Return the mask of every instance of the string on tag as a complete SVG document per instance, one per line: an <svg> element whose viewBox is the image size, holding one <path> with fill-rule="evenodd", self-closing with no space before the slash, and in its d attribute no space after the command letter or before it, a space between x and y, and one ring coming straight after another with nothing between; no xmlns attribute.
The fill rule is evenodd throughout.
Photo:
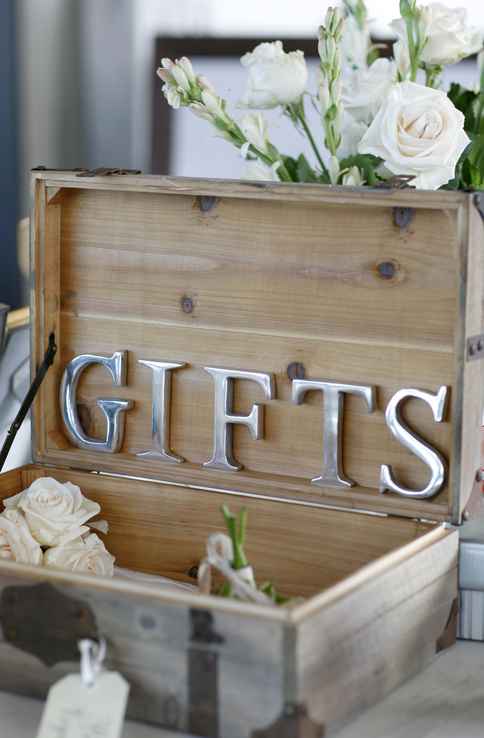
<svg viewBox="0 0 484 738"><path fill-rule="evenodd" d="M97 677L102 669L106 654L106 641L102 638L98 643L90 639L81 639L78 644L81 655L81 663L80 667L81 675L81 680L84 686L89 688L94 686Z"/></svg>

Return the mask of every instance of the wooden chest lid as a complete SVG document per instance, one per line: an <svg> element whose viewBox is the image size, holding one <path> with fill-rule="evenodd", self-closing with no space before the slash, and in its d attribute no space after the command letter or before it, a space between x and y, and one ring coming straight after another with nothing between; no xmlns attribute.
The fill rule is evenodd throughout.
<svg viewBox="0 0 484 738"><path fill-rule="evenodd" d="M34 453L38 462L347 508L459 522L479 467L482 400L481 362L468 354L468 338L482 333L482 222L470 196L459 193L369 190L129 176L83 178L72 172L35 172L32 241L33 363L38 366L53 331L60 349L34 407ZM86 437L103 441L107 425L97 399L114 397L129 401L121 450L114 454L76 447L69 438L58 403L64 370L77 355L109 356L125 351L126 386L114 387L112 375L99 363L81 372L75 406ZM404 417L415 433L446 458L448 465L442 490L430 499L410 499L391 492L378 492L382 465L388 465L401 487L420 491L428 482L430 468L394 438L385 421L385 410L398 389L413 388L436 394L441 386L449 388L444 422L436 422L427 403L413 398L405 402ZM234 380L232 412L247 416L255 402L264 405L264 436L255 441L243 425L233 425L233 458L244 467L237 472L203 466L213 456L214 380L208 366L270 375L274 395L257 381ZM323 487L310 482L321 474L323 462L323 392L309 391L298 405L291 401L294 378L373 387L374 412L362 396L344 395L340 466L355 486ZM152 420L153 368L149 361L184 365L171 372L171 405L164 417L171 451L185 460L180 464L145 453L157 447Z"/></svg>

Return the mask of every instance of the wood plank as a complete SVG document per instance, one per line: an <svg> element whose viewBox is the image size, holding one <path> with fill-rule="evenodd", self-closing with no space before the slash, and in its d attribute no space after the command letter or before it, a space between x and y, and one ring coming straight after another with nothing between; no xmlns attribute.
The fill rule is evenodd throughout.
<svg viewBox="0 0 484 738"><path fill-rule="evenodd" d="M145 324L169 324L181 327L213 328L239 332L241 343L257 333L287 336L288 342L307 337L354 342L450 351L453 345L457 279L455 268L456 224L451 215L428 210L418 214L408 231L395 227L389 208L354 207L350 219L344 206L255 201L250 203L222 198L211 213L202 213L192 197L148 196L144 193L96 192L71 193L63 202L62 237L62 310L75 315L122 317ZM396 269L394 278L381 277L378 268L385 263ZM194 311L186 315L181 304L184 295L193 299ZM442 217L446 217L446 229L442 231Z"/></svg>
<svg viewBox="0 0 484 738"><path fill-rule="evenodd" d="M167 604L148 597L122 597L73 584L56 586L62 593L85 603L95 615L99 632L107 639L108 649L107 667L121 672L131 685L128 714L131 718L166 726L181 731L186 730L191 709L189 689L190 673L190 649L194 646L189 606ZM251 710L256 723L266 723L279 708L281 697L282 654L281 643L282 625L252 617L245 625L234 612L228 617L222 613L215 616L213 628L222 637L221 644L202 644L200 648L216 657L219 676L216 708L223 732L235 738L248 738L247 700L251 699ZM0 689L43 698L52 684L68 672L72 673L72 664L61 663L50 669L40 663L36 658L13 647L0 638ZM0 580L0 592L7 586L31 586L20 580L2 576ZM245 688L236 688L242 674ZM209 669L204 679L212 678Z"/></svg>
<svg viewBox="0 0 484 738"><path fill-rule="evenodd" d="M372 566L377 567L387 564L385 572L376 577L370 575L372 567L359 575L359 585L350 591L350 580L340 586L347 591L339 597L335 591L327 593L326 605L320 600L320 610L316 615L316 604L305 606L307 614L299 630L297 645L297 700L306 704L313 719L323 723L329 732L357 712L372 705L410 676L420 670L436 653L436 645L445 628L453 602L457 596L457 567L458 533L440 530L440 540L427 547L422 539L420 551L392 566L392 556ZM435 539L437 532L428 536Z"/></svg>
<svg viewBox="0 0 484 738"><path fill-rule="evenodd" d="M28 307L25 307L12 311L8 314L7 321L7 327L9 331L15 330L19 328L25 327L29 325L30 317L30 312Z"/></svg>
<svg viewBox="0 0 484 738"><path fill-rule="evenodd" d="M86 189L128 191L190 195L207 195L243 198L294 201L338 202L342 204L365 203L372 205L441 209L455 209L471 198L467 193L442 191L428 192L422 198L422 192L417 193L411 189L397 190L378 188L357 188L304 184L270 183L230 180L202 179L153 175L125 175L118 177L80 177L74 172L49 171L32 173L35 180L45 181L47 186L60 186L71 189Z"/></svg>
<svg viewBox="0 0 484 738"><path fill-rule="evenodd" d="M250 491L267 496L282 495L320 503L330 500L341 505L392 512L424 510L426 517L447 517L449 501L448 490L443 490L436 499L423 502L407 501L392 495L381 496L377 490L381 463L391 464L400 480L416 488L426 486L427 468L394 440L385 424L384 413L388 401L398 389L410 386L436 391L441 383L452 386L452 355L427 352L402 352L389 347L382 356L379 346L359 346L331 341L300 340L289 348L285 337L254 336L243 350L238 336L217 331L205 332L202 342L196 327L181 331L172 326L137 325L127 321L79 318L62 315L63 349L51 376L56 378L47 403L55 408L62 367L75 355L91 351L108 354L116 350L129 350L128 387L112 389L110 376L99 367L87 371L79 387L79 398L88 435L103 438L105 421L96 403L96 397L115 395L134 400L136 406L127 415L126 438L122 454L93 459L91 453L70 447L59 433L58 417L53 413L46 416L47 447L44 457L59 465L70 465L92 469L101 465L106 469L205 486ZM208 470L201 466L211 455L213 415L212 380L202 367L212 364L275 373L278 400L265 404L265 439L254 443L245 429L235 428L234 453L247 470L235 473ZM322 424L322 397L316 393L309 396L303 406L291 404L291 383L287 375L287 365L298 360L305 366L308 378L320 379L345 377L361 384L374 384L378 387L376 412L369 415L359 399L347 398L345 406L344 463L347 474L357 482L357 487L342 490L320 489L310 484L310 480L320 473L323 443ZM137 363L142 358L185 362L187 351L190 366L174 374L173 383L171 440L173 448L189 462L175 467L171 464L135 458L135 454L151 448L151 377L149 371ZM406 406L406 417L415 429L449 458L452 438L452 417L448 416L445 423L435 424L427 405L411 400ZM261 402L260 390L251 382L239 382L236 394L236 411L248 413L253 402ZM242 350L245 364L240 366Z"/></svg>
<svg viewBox="0 0 484 738"><path fill-rule="evenodd" d="M483 221L477 209L472 205L461 213L461 299L456 322L461 328L456 337L456 373L459 378L454 399L456 414L455 437L455 458L459 458L460 464L454 467L453 482L461 491L459 498L454 500L454 519L460 521L475 484L476 475L482 464L481 455L481 428L483 424L484 396L484 371L482 359L469 361L467 346L468 339L484 332L484 314L482 301L484 293L484 264L483 255L484 229Z"/></svg>

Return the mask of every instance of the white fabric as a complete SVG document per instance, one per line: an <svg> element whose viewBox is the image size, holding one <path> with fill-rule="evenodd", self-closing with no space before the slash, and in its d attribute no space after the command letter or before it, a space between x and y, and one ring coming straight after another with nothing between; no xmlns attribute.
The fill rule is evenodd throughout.
<svg viewBox="0 0 484 738"><path fill-rule="evenodd" d="M196 586L188 583L176 581L169 578L157 575L134 571L115 566L114 569L114 577L152 586L158 589L177 589L192 592L196 592L197 590Z"/></svg>

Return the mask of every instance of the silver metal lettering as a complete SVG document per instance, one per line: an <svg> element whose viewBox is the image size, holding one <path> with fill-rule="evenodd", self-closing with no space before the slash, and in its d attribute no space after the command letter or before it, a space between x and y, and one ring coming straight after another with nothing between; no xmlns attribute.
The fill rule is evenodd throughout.
<svg viewBox="0 0 484 738"><path fill-rule="evenodd" d="M401 415L401 406L408 398L414 398L422 400L430 406L435 422L443 422L445 411L448 387L441 386L437 394L426 392L416 389L402 389L393 396L388 405L385 414L386 422L396 440L420 459L430 469L431 477L426 487L421 490L412 490L399 485L393 480L391 467L383 464L380 471L380 493L393 492L403 497L420 499L433 497L441 490L445 482L446 468L446 462L439 452L413 433L404 422Z"/></svg>
<svg viewBox="0 0 484 738"><path fill-rule="evenodd" d="M250 414L246 416L233 414L233 382L237 379L254 381L263 389L266 399L271 400L275 395L275 386L273 374L234 370L211 367L203 367L212 376L214 383L214 424L213 428L214 444L212 458L203 465L208 468L237 471L243 467L234 457L233 450L233 424L246 425L254 441L263 437L263 406L256 403L252 406Z"/></svg>
<svg viewBox="0 0 484 738"><path fill-rule="evenodd" d="M106 436L104 441L89 437L85 433L79 418L77 407L77 389L82 374L87 367L98 364L106 368L110 373L115 386L126 386L126 352L116 352L110 357L91 354L85 354L75 357L65 368L60 387L60 405L62 417L68 436L75 445L85 450L107 453L118 453L123 443L125 424L125 412L133 406L133 401L114 398L98 398L96 402L104 414L107 423Z"/></svg>
<svg viewBox="0 0 484 738"><path fill-rule="evenodd" d="M375 387L345 384L328 381L294 380L292 386L292 399L294 403L299 405L303 403L306 393L310 391L319 391L323 393L323 439L322 472L321 476L312 479L312 484L322 487L330 487L337 488L354 486L355 482L344 475L342 453L342 435L344 412L344 394L351 394L364 398L370 413L375 410Z"/></svg>
<svg viewBox="0 0 484 738"><path fill-rule="evenodd" d="M140 360L139 363L151 369L153 373L152 384L152 432L153 450L137 453L138 457L161 460L176 463L184 463L184 458L170 451L170 419L172 376L172 371L187 365L183 363L174 363Z"/></svg>

